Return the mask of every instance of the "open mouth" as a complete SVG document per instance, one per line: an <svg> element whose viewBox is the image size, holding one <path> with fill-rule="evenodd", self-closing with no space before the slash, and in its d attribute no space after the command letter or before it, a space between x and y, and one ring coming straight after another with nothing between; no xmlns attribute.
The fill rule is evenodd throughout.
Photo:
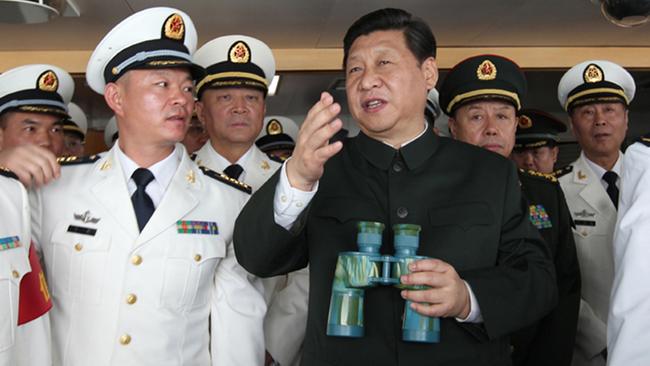
<svg viewBox="0 0 650 366"><path fill-rule="evenodd" d="M364 111L369 112L375 112L382 109L386 104L387 104L385 100L379 99L370 99L368 100L363 102L362 105Z"/></svg>

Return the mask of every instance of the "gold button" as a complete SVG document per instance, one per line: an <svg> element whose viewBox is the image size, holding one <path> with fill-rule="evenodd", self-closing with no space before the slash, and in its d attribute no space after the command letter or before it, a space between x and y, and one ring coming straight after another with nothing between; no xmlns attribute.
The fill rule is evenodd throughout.
<svg viewBox="0 0 650 366"><path fill-rule="evenodd" d="M136 265L140 265L142 262L142 257L138 255L134 255L133 257L132 255L131 262L132 264L138 266Z"/></svg>
<svg viewBox="0 0 650 366"><path fill-rule="evenodd" d="M137 300L137 296L134 294L129 294L126 298L126 302L131 305L135 303Z"/></svg>
<svg viewBox="0 0 650 366"><path fill-rule="evenodd" d="M74 247L75 250L77 251L81 251L83 249L83 245L80 243L76 243Z"/></svg>
<svg viewBox="0 0 650 366"><path fill-rule="evenodd" d="M202 256L200 254L196 254L194 257L194 259L197 263L198 262L201 260Z"/></svg>
<svg viewBox="0 0 650 366"><path fill-rule="evenodd" d="M127 334L123 334L119 339L120 344L124 345L128 345L131 341L131 336Z"/></svg>
<svg viewBox="0 0 650 366"><path fill-rule="evenodd" d="M18 278L20 275L18 271L14 270L12 271L12 275L14 278Z"/></svg>

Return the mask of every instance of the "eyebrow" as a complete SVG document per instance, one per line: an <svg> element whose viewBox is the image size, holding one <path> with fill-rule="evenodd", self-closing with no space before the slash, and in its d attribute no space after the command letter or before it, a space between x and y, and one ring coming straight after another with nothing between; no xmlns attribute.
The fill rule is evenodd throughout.
<svg viewBox="0 0 650 366"><path fill-rule="evenodd" d="M39 121L28 118L27 118L21 121L22 126L23 125L30 126L39 126L45 124L44 122ZM60 119L52 123L52 125L62 125L64 124L64 120L62 119Z"/></svg>

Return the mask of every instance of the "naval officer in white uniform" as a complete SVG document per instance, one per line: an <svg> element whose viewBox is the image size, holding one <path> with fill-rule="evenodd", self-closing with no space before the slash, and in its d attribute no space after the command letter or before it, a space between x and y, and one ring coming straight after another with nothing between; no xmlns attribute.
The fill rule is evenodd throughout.
<svg viewBox="0 0 650 366"><path fill-rule="evenodd" d="M37 182L32 173L43 169L32 162L43 160L55 166L54 145L53 141L62 136L62 120L68 117L67 105L74 91L74 84L70 75L64 70L52 65L42 64L32 64L14 68L0 75L0 149L4 158L0 163L0 206L2 213L0 224L0 310L0 366L39 366L51 364L51 345L49 311L52 306L50 295L35 246L32 246L29 204L25 188L18 180L18 176L4 165L14 167L28 185Z"/></svg>
<svg viewBox="0 0 650 366"><path fill-rule="evenodd" d="M263 297L247 279L247 275L235 260L231 242L234 219L251 189L237 181L200 168L190 160L180 142L186 132L193 109L194 80L202 75L202 69L193 63L191 55L195 49L197 34L191 19L183 11L162 7L143 10L122 21L107 34L91 55L86 74L88 85L102 95L116 116L120 136L113 148L100 157L68 158L62 162L61 177L34 194L32 205L33 238L40 246L44 258L54 304L51 314L54 365L76 366L127 365L260 365L264 358L263 322L266 306Z"/></svg>
<svg viewBox="0 0 650 366"><path fill-rule="evenodd" d="M565 73L558 86L558 99L568 114L573 132L582 151L578 159L560 172L558 178L565 195L570 212L575 225L574 236L582 280L581 299L573 364L577 366L587 365L592 366L605 365L608 353L606 335L609 300L614 273L614 263L612 255L612 243L617 214L618 194L621 184L621 175L624 170L620 148L625 138L628 125L628 105L634 99L635 85L633 78L623 67L608 61L594 60L580 63Z"/></svg>
<svg viewBox="0 0 650 366"><path fill-rule="evenodd" d="M254 143L261 129L265 111L265 100L269 85L275 73L275 61L270 48L260 40L242 35L231 35L217 38L203 45L195 54L195 62L206 69L206 75L197 84L197 115L207 129L210 139L196 154L196 162L213 170L220 171L251 186L254 191L263 185L282 165L265 155ZM290 274L261 280L269 310L265 320L265 336L267 353L266 364L278 363L283 366L290 366L298 363L306 326L308 289L308 270L304 269Z"/></svg>

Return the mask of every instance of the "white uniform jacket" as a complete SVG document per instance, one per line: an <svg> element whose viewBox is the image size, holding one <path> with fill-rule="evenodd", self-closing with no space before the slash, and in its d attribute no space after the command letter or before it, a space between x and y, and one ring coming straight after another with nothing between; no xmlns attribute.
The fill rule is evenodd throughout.
<svg viewBox="0 0 650 366"><path fill-rule="evenodd" d="M247 279L247 274L236 261L231 242L234 221L247 196L241 191L204 174L189 157L179 143L176 148L183 150L178 168L150 220L140 234L119 158L114 148L93 162L62 167L61 178L37 192L32 201L32 218L34 236L42 251L54 304L51 314L54 364L63 366L190 365L259 365L264 358L263 322L266 306L262 296Z"/></svg>
<svg viewBox="0 0 650 366"><path fill-rule="evenodd" d="M51 350L49 314L45 314L22 325L18 326L20 283L32 270L29 259L30 241L31 241L29 207L26 191L17 179L0 176L0 208L2 212L2 218L0 222L0 366L42 366L51 364ZM42 297L50 298L46 283L41 283Z"/></svg>
<svg viewBox="0 0 650 366"><path fill-rule="evenodd" d="M589 365L605 365L605 360L600 354L607 346L606 335L609 298L614 272L612 253L612 242L617 212L600 180L589 166L583 153L572 165L572 171L558 178L565 195L570 212L575 225L574 236L582 281L581 299L574 355L572 364L576 366Z"/></svg>
<svg viewBox="0 0 650 366"><path fill-rule="evenodd" d="M285 275L262 279L266 299L268 306L268 313L265 319L265 337L267 349L274 359L282 366L289 366L299 364L301 349L306 329L309 283L309 272L307 268ZM244 171L242 180L256 191L281 167L280 163L272 160L253 144L249 150L241 160ZM201 149L197 151L195 160L198 164L216 171L222 171L227 167L225 158L219 156L208 141Z"/></svg>
<svg viewBox="0 0 650 366"><path fill-rule="evenodd" d="M648 283L650 277L650 147L640 143L635 143L627 149L624 159L625 169L622 176L621 194L619 201L619 215L614 240L614 253L615 275L610 308L608 327L608 347L609 351L608 364L613 366L650 365L650 287Z"/></svg>

